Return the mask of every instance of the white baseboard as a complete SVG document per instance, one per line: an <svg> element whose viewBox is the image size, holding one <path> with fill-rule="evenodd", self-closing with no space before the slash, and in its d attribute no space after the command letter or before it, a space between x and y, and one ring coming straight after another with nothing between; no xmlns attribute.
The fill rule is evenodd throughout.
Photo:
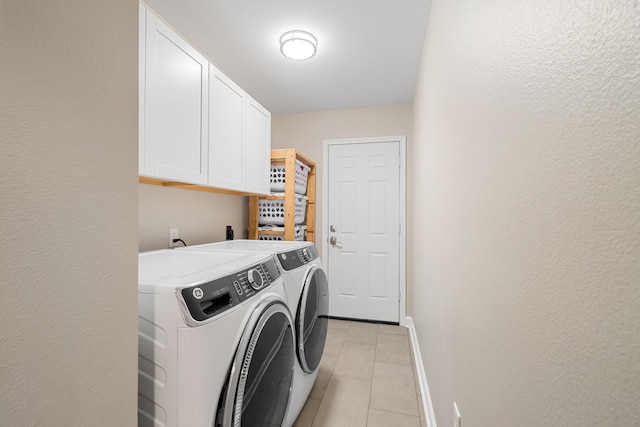
<svg viewBox="0 0 640 427"><path fill-rule="evenodd" d="M420 387L423 407L426 418L427 427L437 427L432 403L427 381L426 375L422 361L421 353L416 333L414 324L411 317L407 315L405 324L408 328L412 346L414 359Z"/></svg>

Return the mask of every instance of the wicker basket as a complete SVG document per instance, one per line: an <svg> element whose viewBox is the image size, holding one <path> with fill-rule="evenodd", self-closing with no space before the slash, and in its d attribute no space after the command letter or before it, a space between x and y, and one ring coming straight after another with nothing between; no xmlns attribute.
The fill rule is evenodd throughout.
<svg viewBox="0 0 640 427"><path fill-rule="evenodd" d="M284 225L285 219L285 213L284 200L272 199L260 199L258 207L258 221L260 225ZM294 224L300 224L304 223L306 214L306 205L307 197L296 195L295 199ZM283 194L273 194L276 195L283 196Z"/></svg>
<svg viewBox="0 0 640 427"><path fill-rule="evenodd" d="M271 164L270 175L270 186L271 192L284 192L286 183L285 164ZM310 168L300 161L296 159L295 172L295 193L297 194L304 195L307 190L307 185L308 175Z"/></svg>
<svg viewBox="0 0 640 427"><path fill-rule="evenodd" d="M284 240L284 227L270 226L266 227L258 227L258 240L276 241L280 241ZM294 241L304 241L306 236L306 226L296 226L295 230ZM270 234L260 233L260 231L277 231L283 234Z"/></svg>

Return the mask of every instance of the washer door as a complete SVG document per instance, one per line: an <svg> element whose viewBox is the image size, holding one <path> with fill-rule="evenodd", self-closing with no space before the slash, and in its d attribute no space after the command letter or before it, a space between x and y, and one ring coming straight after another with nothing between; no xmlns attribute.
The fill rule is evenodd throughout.
<svg viewBox="0 0 640 427"><path fill-rule="evenodd" d="M295 348L292 318L284 301L274 298L268 298L259 305L250 318L237 350L231 369L228 382L221 397L216 420L216 426L279 426L283 425L289 401L295 360L294 355Z"/></svg>
<svg viewBox="0 0 640 427"><path fill-rule="evenodd" d="M323 269L317 266L313 266L307 271L297 312L296 320L297 350L298 359L303 370L307 373L312 373L318 368L325 345L328 325L329 303L329 293L327 277Z"/></svg>

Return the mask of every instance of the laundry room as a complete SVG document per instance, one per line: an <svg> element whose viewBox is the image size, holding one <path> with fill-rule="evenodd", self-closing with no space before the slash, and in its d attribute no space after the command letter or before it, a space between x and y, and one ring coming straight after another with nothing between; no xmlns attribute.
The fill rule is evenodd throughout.
<svg viewBox="0 0 640 427"><path fill-rule="evenodd" d="M462 0L259 2L139 0L88 1L0 0L0 117L2 236L0 319L0 426L211 426L271 424L285 426L583 426L640 425L640 262L640 152L640 75L640 9L637 0L536 1ZM313 165L313 193L292 195L314 209L299 223L292 207L283 214L302 239L281 240L292 228L258 219L260 201L289 203L291 192L273 194L268 177L275 154L290 149Z"/></svg>

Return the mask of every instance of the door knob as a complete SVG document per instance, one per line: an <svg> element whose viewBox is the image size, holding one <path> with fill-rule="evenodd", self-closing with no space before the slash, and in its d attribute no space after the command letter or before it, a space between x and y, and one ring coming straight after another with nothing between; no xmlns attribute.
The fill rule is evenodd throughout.
<svg viewBox="0 0 640 427"><path fill-rule="evenodd" d="M342 247L338 245L341 243L337 241L337 237L336 236L332 236L329 238L329 242L332 246L340 248Z"/></svg>
<svg viewBox="0 0 640 427"><path fill-rule="evenodd" d="M337 230L335 225L330 225L330 232L336 232Z"/></svg>

